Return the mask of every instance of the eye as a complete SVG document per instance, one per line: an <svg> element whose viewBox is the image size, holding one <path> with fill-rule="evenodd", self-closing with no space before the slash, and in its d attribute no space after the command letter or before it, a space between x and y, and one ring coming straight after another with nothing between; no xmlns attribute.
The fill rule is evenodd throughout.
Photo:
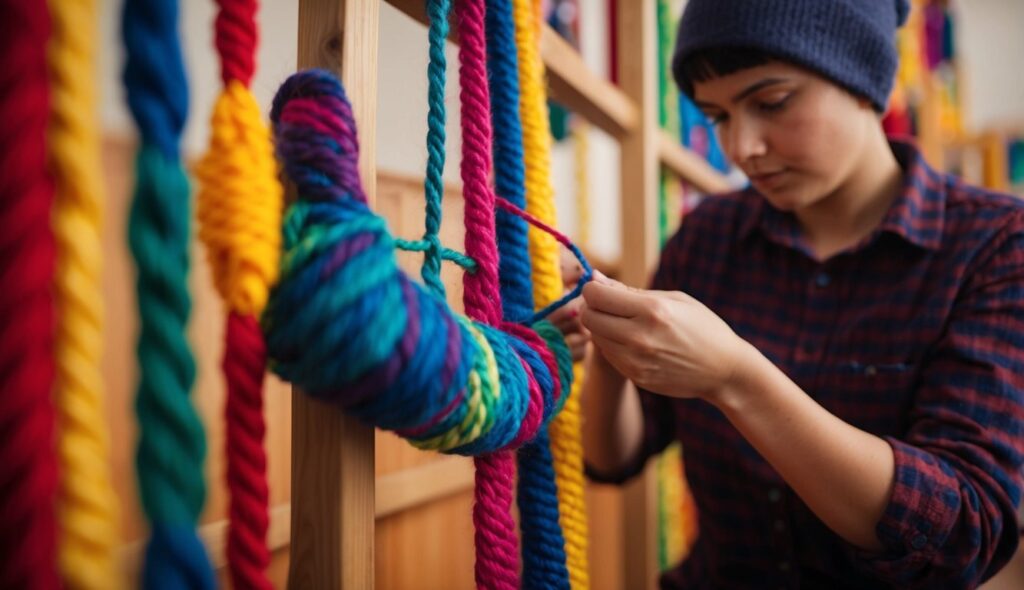
<svg viewBox="0 0 1024 590"><path fill-rule="evenodd" d="M788 94L780 98L760 101L757 106L760 111L767 113L773 113L778 112L785 108L793 94Z"/></svg>
<svg viewBox="0 0 1024 590"><path fill-rule="evenodd" d="M704 113L705 118L714 126L716 126L726 121L728 117L725 113Z"/></svg>

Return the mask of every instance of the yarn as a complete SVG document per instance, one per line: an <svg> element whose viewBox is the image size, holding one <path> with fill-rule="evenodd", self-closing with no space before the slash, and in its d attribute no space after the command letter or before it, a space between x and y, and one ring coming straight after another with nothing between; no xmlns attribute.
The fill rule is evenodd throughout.
<svg viewBox="0 0 1024 590"><path fill-rule="evenodd" d="M137 293L142 328L138 344L140 380L135 404L141 429L136 460L143 509L151 527L142 579L146 588L213 588L214 575L195 527L204 502L203 461L206 449L203 427L189 399L196 367L184 333L191 305L187 287L189 227L189 186L180 161L179 143L187 112L187 86L177 31L178 7L177 0L126 0L121 28L127 52L124 78L129 106L140 132L141 142L136 161L136 183L130 216L129 242L137 267Z"/></svg>
<svg viewBox="0 0 1024 590"><path fill-rule="evenodd" d="M539 6L530 0L513 0L513 6L520 89L520 113L522 117L527 210L546 223L554 225L556 217L550 174L551 135L546 125L547 117L543 66L538 49L540 18ZM574 384L564 409L552 423L550 436L552 453L559 505L559 518L565 540L565 551L571 587L578 590L589 587L587 552L588 535L585 508L583 466L578 391L582 381L582 364L575 368ZM558 298L563 290L557 245L545 233L530 230L529 247L535 305L541 308ZM525 461L548 461L548 454L542 450L524 455ZM540 473L541 467L528 467L530 473ZM531 545L528 549L540 552L547 549Z"/></svg>
<svg viewBox="0 0 1024 590"><path fill-rule="evenodd" d="M269 491L266 475L265 430L262 387L266 363L266 351L257 318L265 306L270 285L276 280L280 253L280 224L283 190L276 177L277 172L269 132L262 120L259 106L248 87L253 74L257 37L255 0L218 0L219 10L215 23L215 44L220 55L224 87L212 113L210 147L195 171L201 184L196 203L200 238L206 247L214 282L228 309L223 366L227 386L226 421L227 479L230 496L227 556L234 588L272 589L266 573L271 558L267 543Z"/></svg>
<svg viewBox="0 0 1024 590"><path fill-rule="evenodd" d="M58 447L61 466L58 505L59 527L59 565L64 582L69 588L105 590L124 586L114 552L118 539L118 508L111 482L108 435L105 430L104 393L101 365L103 350L103 319L101 230L103 207L99 129L97 125L94 81L98 16L95 0L49 2L54 28L49 50L53 110L48 136L51 163L57 187L53 223L58 249L55 292L59 317L56 345L57 371L55 389L58 411Z"/></svg>
<svg viewBox="0 0 1024 590"><path fill-rule="evenodd" d="M50 103L46 50L51 25L45 2L0 2L0 197L0 342L0 461L4 465L0 481L0 588L59 588L54 502L57 491L57 455L53 444L55 413L51 396L55 373L53 284L55 247L50 221L55 189L46 169L46 132Z"/></svg>
<svg viewBox="0 0 1024 590"><path fill-rule="evenodd" d="M569 390L568 351L554 327L533 329L500 320L499 293L486 296L467 287L466 308L482 316L497 313L496 325L455 315L434 293L412 282L395 264L394 243L383 221L368 208L357 174L358 148L352 112L339 82L329 73L313 69L290 77L278 92L272 111L277 150L285 172L297 186L297 201L285 212L280 281L272 290L262 321L272 370L312 396L343 405L348 412L375 426L395 431L420 448L474 456L486 455L477 475L484 501L476 512L478 546L487 550L478 557L477 576L482 587L516 587L517 576L514 529L506 532L503 511L510 501L511 464L501 452L526 444L563 404L563 392ZM463 156L463 168L482 166L485 174L463 170L472 182L464 182L468 232L481 231L474 223L493 225L495 205L514 212L515 206L493 196L485 181L489 160L473 149L487 152L486 128L476 119L463 125L478 134L462 144L475 147ZM487 116L485 88L464 84L463 118ZM490 249L490 263L497 263L495 244L478 238L476 250ZM462 23L479 23L471 8L460 13ZM459 31L463 46L472 45L473 30ZM479 274L489 258L477 253L475 274ZM483 52L482 29L473 46ZM484 67L470 59L469 68Z"/></svg>

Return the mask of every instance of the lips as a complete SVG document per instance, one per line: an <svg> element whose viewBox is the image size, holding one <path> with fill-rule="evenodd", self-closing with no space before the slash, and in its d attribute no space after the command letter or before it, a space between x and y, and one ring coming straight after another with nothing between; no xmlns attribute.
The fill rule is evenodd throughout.
<svg viewBox="0 0 1024 590"><path fill-rule="evenodd" d="M779 184L783 178L786 172L785 170L772 171L772 172L747 175L748 177L754 184L769 188L773 187Z"/></svg>

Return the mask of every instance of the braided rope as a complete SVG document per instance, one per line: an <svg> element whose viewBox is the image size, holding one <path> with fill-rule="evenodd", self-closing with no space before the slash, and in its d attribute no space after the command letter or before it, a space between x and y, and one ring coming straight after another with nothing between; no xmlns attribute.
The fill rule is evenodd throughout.
<svg viewBox="0 0 1024 590"><path fill-rule="evenodd" d="M0 481L0 588L59 588L54 502L57 491L57 454L53 445L55 413L51 397L55 371L53 282L55 249L50 216L55 192L46 168L46 132L50 103L46 50L51 25L45 2L0 2L0 197L0 353L0 461L4 465Z"/></svg>
<svg viewBox="0 0 1024 590"><path fill-rule="evenodd" d="M123 586L114 553L118 537L117 499L111 484L108 437L105 428L101 366L103 347L103 323L101 229L103 210L99 131L97 127L94 81L98 16L95 0L50 1L54 32L49 49L53 95L53 115L49 131L51 161L57 184L57 198L53 221L58 248L56 287L58 312L56 397L59 411L59 454L61 462L61 483L57 509L60 522L60 568L65 584L73 588L104 590Z"/></svg>
<svg viewBox="0 0 1024 590"><path fill-rule="evenodd" d="M280 224L283 190L276 178L276 168L269 132L262 120L259 105L248 88L255 68L254 59L257 45L256 0L218 0L219 10L215 23L215 44L220 55L224 87L212 113L210 147L196 170L200 183L197 210L199 236L206 248L215 284L228 309L223 367L227 386L226 422L227 476L230 498L227 555L233 586L240 588L271 589L266 573L271 556L267 544L269 491L266 475L266 453L263 446L265 431L262 388L267 355L257 318L265 306L270 286L277 278L280 244Z"/></svg>
<svg viewBox="0 0 1024 590"><path fill-rule="evenodd" d="M547 124L546 102L543 65L538 51L539 9L531 0L513 0L516 44L519 56L520 112L522 118L526 176L527 209L541 220L553 225L556 217L550 174L551 139ZM589 573L587 553L588 535L586 516L578 391L582 378L582 365L575 367L574 385L564 409L552 423L550 436L559 504L559 518L565 540L565 550L571 586L576 590L589 588ZM557 245L546 234L530 230L530 254L535 305L541 307L558 298L562 291L562 284Z"/></svg>
<svg viewBox="0 0 1024 590"><path fill-rule="evenodd" d="M191 306L187 287L189 228L189 185L180 161L179 142L187 114L187 86L177 30L178 8L177 0L126 0L123 14L122 31L127 52L124 78L129 106L142 138L136 161L136 182L129 223L129 242L137 268L137 292L142 328L138 344L140 379L136 400L140 431L136 462L143 508L150 525L150 537L146 549L142 583L148 588L213 588L214 574L195 528L205 500L203 465L206 449L203 427L188 397L195 378L195 363L184 333Z"/></svg>

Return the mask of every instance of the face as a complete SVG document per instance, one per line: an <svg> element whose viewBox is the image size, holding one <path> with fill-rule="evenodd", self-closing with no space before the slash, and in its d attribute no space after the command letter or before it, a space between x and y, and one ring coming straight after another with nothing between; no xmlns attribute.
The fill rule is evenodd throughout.
<svg viewBox="0 0 1024 590"><path fill-rule="evenodd" d="M869 102L858 98L827 80L798 67L779 62L774 62L695 84L695 102L715 124L721 145L726 154L750 179L755 188L779 210L796 211L810 207L839 192L854 173L867 145L871 125L878 126L877 118Z"/></svg>

